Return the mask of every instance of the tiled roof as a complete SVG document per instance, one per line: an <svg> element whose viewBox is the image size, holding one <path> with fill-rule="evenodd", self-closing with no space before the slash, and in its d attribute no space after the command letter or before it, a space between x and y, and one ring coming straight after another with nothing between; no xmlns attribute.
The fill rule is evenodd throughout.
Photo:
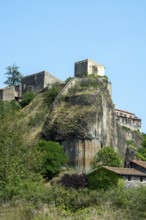
<svg viewBox="0 0 146 220"><path fill-rule="evenodd" d="M146 176L146 173L141 172L133 168L123 168L117 167L103 166L105 169L109 170L121 175L125 175L138 176Z"/></svg>
<svg viewBox="0 0 146 220"><path fill-rule="evenodd" d="M132 115L136 115L135 114L124 110L118 109L114 109L117 111L130 114Z"/></svg>
<svg viewBox="0 0 146 220"><path fill-rule="evenodd" d="M144 168L146 168L146 161L136 160L132 160L131 162Z"/></svg>

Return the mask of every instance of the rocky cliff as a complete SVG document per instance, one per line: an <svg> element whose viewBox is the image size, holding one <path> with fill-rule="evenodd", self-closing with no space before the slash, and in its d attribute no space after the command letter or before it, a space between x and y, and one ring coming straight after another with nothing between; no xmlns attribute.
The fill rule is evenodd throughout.
<svg viewBox="0 0 146 220"><path fill-rule="evenodd" d="M126 130L117 124L115 116L115 111L111 96L111 91L109 91L109 83L107 77L88 77L84 78L77 78L66 86L64 91L63 89L56 99L53 106L51 110L48 114L45 121L42 131L43 136L48 140L58 141L63 144L69 159L69 165L77 168L81 170L88 170L95 154L104 146L112 146L119 150L124 159L126 151L127 145L127 141L134 140L138 145L141 141L141 136L139 132L135 132L128 130Z"/></svg>

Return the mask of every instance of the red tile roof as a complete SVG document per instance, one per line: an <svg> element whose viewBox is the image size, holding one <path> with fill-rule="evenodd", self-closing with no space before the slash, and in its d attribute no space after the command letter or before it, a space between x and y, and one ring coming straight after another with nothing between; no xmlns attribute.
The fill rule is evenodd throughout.
<svg viewBox="0 0 146 220"><path fill-rule="evenodd" d="M125 168L117 167L103 166L105 169L109 170L121 175L125 175L138 176L146 176L146 173L141 172L133 168Z"/></svg>
<svg viewBox="0 0 146 220"><path fill-rule="evenodd" d="M136 160L132 160L131 162L144 168L146 168L146 161Z"/></svg>

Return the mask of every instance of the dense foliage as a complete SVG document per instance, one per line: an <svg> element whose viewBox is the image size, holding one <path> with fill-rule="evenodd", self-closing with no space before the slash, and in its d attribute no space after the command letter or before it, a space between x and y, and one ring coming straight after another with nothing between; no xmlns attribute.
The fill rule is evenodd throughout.
<svg viewBox="0 0 146 220"><path fill-rule="evenodd" d="M19 72L19 68L17 65L16 67L14 63L12 66L9 66L5 69L8 71L4 74L7 75L7 79L4 83L8 85L9 86L15 86L20 84L22 77L21 73Z"/></svg>
<svg viewBox="0 0 146 220"><path fill-rule="evenodd" d="M67 158L64 152L63 147L59 143L50 141L40 140L40 141L37 146L37 147L41 153L42 151L43 156L41 168L41 171L44 177L49 179L57 175L60 171L62 166L67 162Z"/></svg>
<svg viewBox="0 0 146 220"><path fill-rule="evenodd" d="M53 88L50 88L48 92L46 94L45 98L45 102L48 106L49 107L50 107L57 96L58 95L61 88L61 85L57 83L56 83L51 87Z"/></svg>
<svg viewBox="0 0 146 220"><path fill-rule="evenodd" d="M61 181L60 181L63 186L66 187L71 187L77 189L87 187L88 183L87 181L87 177L86 174L71 174L73 175L69 174L64 174L61 179Z"/></svg>
<svg viewBox="0 0 146 220"><path fill-rule="evenodd" d="M40 155L35 148L29 147L28 148L25 133L26 129L27 129L23 123L22 116L18 110L18 106L13 102L0 102L0 153L0 198L3 200L7 200L28 190L28 189L31 184L34 185L34 182L38 182L40 179L39 175L37 174L40 168L38 162L40 159Z"/></svg>
<svg viewBox="0 0 146 220"><path fill-rule="evenodd" d="M27 92L25 93L24 93L22 98L23 98L20 104L21 104L22 107L24 107L30 103L34 98L35 97L35 93L33 92Z"/></svg>
<svg viewBox="0 0 146 220"><path fill-rule="evenodd" d="M96 170L89 174L88 175L87 177L88 181L88 187L93 190L98 189L103 189L105 190L118 185L119 177L117 174L111 171L109 171L103 168L100 168Z"/></svg>
<svg viewBox="0 0 146 220"><path fill-rule="evenodd" d="M115 151L113 147L107 146L108 147L104 147L100 150L99 151L95 156L94 160L92 166L93 164L93 168L95 168L101 166L111 166L120 167L121 165L121 160L119 154Z"/></svg>
<svg viewBox="0 0 146 220"><path fill-rule="evenodd" d="M139 151L138 149L137 157L142 160L145 161L146 161L146 134L143 134L143 138L142 147L140 147Z"/></svg>

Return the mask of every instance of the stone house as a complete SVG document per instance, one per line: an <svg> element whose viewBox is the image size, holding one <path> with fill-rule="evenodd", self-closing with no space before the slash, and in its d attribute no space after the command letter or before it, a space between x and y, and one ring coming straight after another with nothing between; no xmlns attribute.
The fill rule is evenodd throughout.
<svg viewBox="0 0 146 220"><path fill-rule="evenodd" d="M136 116L135 115L135 114L122 110L118 109L115 109L115 113L117 122L121 125L133 130L139 130L141 127L141 119L140 119Z"/></svg>
<svg viewBox="0 0 146 220"><path fill-rule="evenodd" d="M146 172L143 172L135 168L127 168L115 167L107 166L103 166L104 170L105 168L106 170L117 174L124 179L125 185L127 187L139 186L140 184L145 185L146 185Z"/></svg>

